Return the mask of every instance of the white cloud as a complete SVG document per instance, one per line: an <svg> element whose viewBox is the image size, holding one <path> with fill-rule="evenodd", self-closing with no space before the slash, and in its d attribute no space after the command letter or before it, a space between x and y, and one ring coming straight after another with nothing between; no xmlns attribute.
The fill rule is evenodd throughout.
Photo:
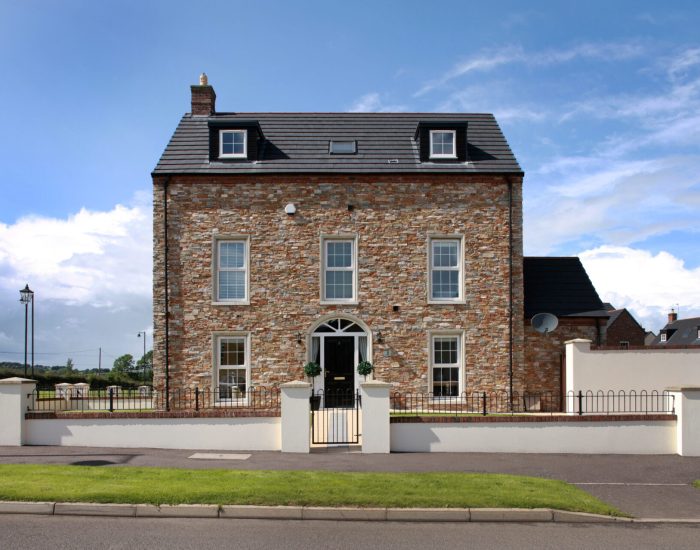
<svg viewBox="0 0 700 550"><path fill-rule="evenodd" d="M678 303L681 317L693 317L700 316L700 268L690 269L685 267L683 260L663 251L655 255L645 250L616 246L603 246L582 252L579 256L590 278L603 300L610 302L617 308L625 307L631 310L643 326L649 330L657 331L665 325L667 312Z"/></svg>
<svg viewBox="0 0 700 550"><path fill-rule="evenodd" d="M136 204L130 207L118 205L108 212L99 212L82 209L76 214L63 219L34 216L22 218L13 224L0 224L0 269L3 273L0 287L11 292L16 291L27 282L44 298L71 304L89 304L95 306L119 307L119 296L128 295L151 297L152 238L151 207L138 199Z"/></svg>
<svg viewBox="0 0 700 550"><path fill-rule="evenodd" d="M395 104L385 104L380 94L375 92L372 92L364 95L357 99L348 110L350 112L402 112L407 110L406 106Z"/></svg>
<svg viewBox="0 0 700 550"><path fill-rule="evenodd" d="M483 51L476 55L459 62L445 73L436 79L428 82L415 93L413 97L420 97L442 86L455 79L472 72L482 72L491 70L504 65L517 63L529 66L545 66L566 63L579 58L598 59L606 61L614 61L627 59L640 56L644 52L644 48L640 44L631 42L625 43L584 43L568 48L558 50L526 51L520 46L507 46L502 48Z"/></svg>
<svg viewBox="0 0 700 550"><path fill-rule="evenodd" d="M526 187L525 218L525 240L529 254L549 254L560 245L574 241L604 242L615 245L626 245L675 230L698 233L697 210L692 198L700 185L700 156L660 158L642 161L628 161L582 157L560 158L542 167L539 172L540 179L551 183Z"/></svg>

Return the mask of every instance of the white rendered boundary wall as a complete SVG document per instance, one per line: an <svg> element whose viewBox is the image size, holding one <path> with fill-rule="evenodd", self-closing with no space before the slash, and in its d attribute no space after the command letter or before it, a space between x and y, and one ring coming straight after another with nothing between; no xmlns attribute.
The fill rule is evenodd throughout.
<svg viewBox="0 0 700 550"><path fill-rule="evenodd" d="M391 423L391 452L447 452L530 453L621 454L677 454L676 420L662 421L641 421L513 422Z"/></svg>
<svg viewBox="0 0 700 550"><path fill-rule="evenodd" d="M595 394L598 390L609 391L643 391L661 393L671 387L700 387L700 346L696 349L661 349L639 350L591 350L591 340L576 339L566 342L566 392L591 391Z"/></svg>
<svg viewBox="0 0 700 550"><path fill-rule="evenodd" d="M87 446L100 447L217 450L281 450L281 419L277 417L173 418L108 418L86 419L65 417L56 419L27 419L25 444L32 445Z"/></svg>

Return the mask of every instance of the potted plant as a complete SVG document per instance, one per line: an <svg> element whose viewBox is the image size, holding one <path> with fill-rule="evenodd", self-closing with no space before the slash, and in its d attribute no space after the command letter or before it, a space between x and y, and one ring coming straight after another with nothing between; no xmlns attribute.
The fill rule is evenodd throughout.
<svg viewBox="0 0 700 550"><path fill-rule="evenodd" d="M314 381L315 377L321 373L321 368L319 364L313 361L306 364L303 369L306 376L311 379L312 386L311 399L311 404L312 410L318 410L320 407L320 395L316 395L314 391L315 387Z"/></svg>
<svg viewBox="0 0 700 550"><path fill-rule="evenodd" d="M367 376L371 374L373 370L373 366L371 362L364 360L359 363L357 369L359 374L363 375L365 380L366 380Z"/></svg>

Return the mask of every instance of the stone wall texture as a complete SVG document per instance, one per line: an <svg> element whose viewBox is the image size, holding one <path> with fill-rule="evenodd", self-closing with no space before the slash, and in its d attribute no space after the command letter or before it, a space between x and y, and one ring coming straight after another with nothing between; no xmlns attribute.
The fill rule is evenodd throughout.
<svg viewBox="0 0 700 550"><path fill-rule="evenodd" d="M565 342L577 338L586 338L596 344L599 330L596 325L595 319L575 318L560 318L558 326L555 331L546 335L536 332L529 323L525 323L524 331L525 345L524 390L528 392L544 392L561 395L564 386L562 376L565 370ZM602 326L606 320L600 320ZM590 388L596 390L599 388Z"/></svg>
<svg viewBox="0 0 700 550"><path fill-rule="evenodd" d="M156 388L163 388L165 372L165 272L164 199L167 192L170 388L212 385L214 332L241 331L251 334L251 384L269 386L304 378L302 368L307 360L307 334L322 316L333 313L351 315L364 321L374 336L372 360L375 366L375 378L392 383L397 390L426 392L428 388L429 330L463 330L465 390L506 390L509 385L510 296L509 281L509 186L504 176L474 175L347 176L171 176L164 194L165 177L154 178L154 368ZM359 301L357 305L322 305L320 298L320 235L351 234L358 236ZM212 298L212 249L216 235L247 235L250 239L250 305L214 305ZM427 304L429 234L463 234L465 245L464 272L465 304L433 305ZM539 386L542 375L537 368L524 367L524 344L522 262L522 179L512 176L513 273L513 368L515 389ZM298 209L294 216L285 215L284 206L291 201ZM382 332L383 342L376 342L377 330Z"/></svg>

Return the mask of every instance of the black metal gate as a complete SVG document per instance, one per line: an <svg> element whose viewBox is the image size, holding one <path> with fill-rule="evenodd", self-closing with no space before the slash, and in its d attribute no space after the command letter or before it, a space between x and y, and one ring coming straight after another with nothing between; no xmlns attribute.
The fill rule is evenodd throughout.
<svg viewBox="0 0 700 550"><path fill-rule="evenodd" d="M311 408L311 439L313 444L358 444L360 436L360 412L361 402L359 390L326 392L320 390L310 396Z"/></svg>

